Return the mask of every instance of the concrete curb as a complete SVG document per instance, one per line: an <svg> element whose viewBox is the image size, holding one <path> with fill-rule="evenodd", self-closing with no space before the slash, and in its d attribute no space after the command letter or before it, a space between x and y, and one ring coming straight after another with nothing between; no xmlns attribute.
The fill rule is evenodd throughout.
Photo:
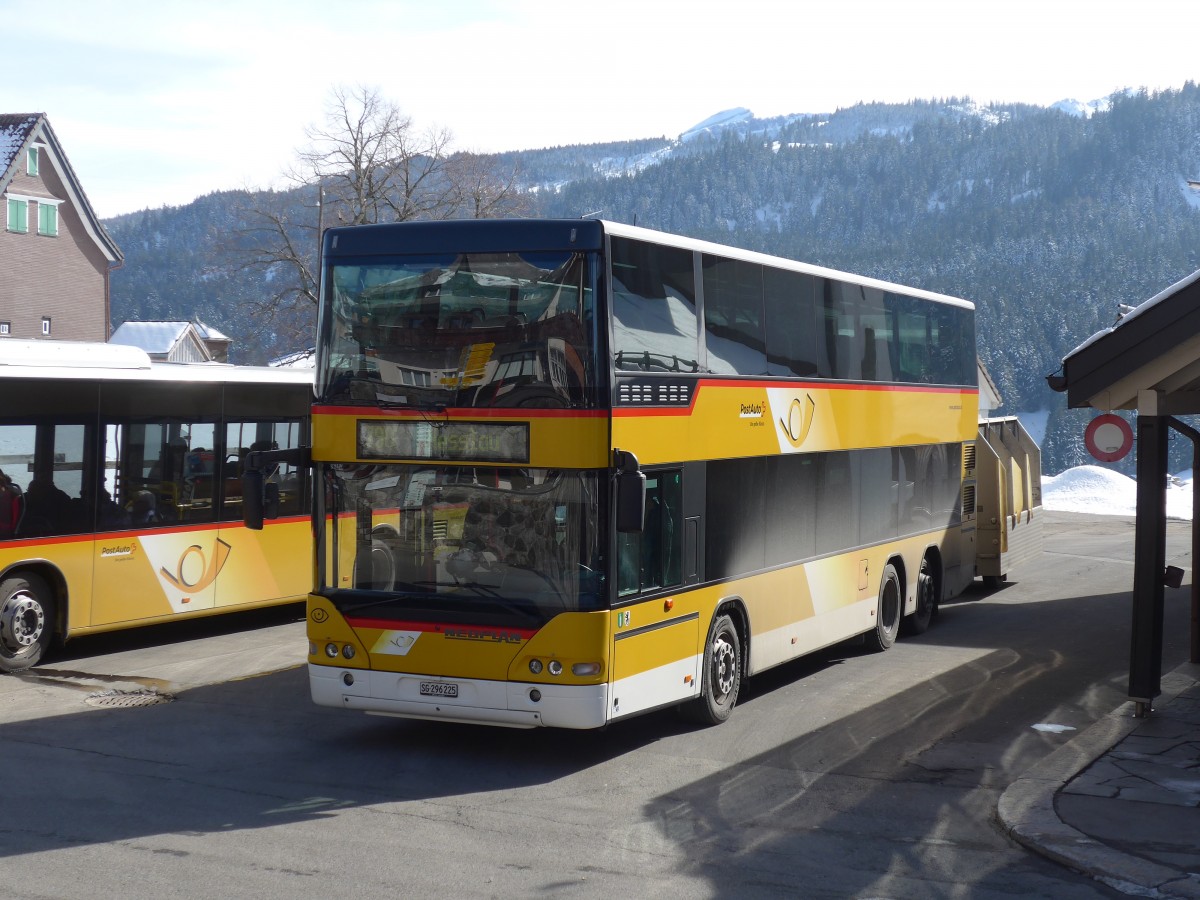
<svg viewBox="0 0 1200 900"><path fill-rule="evenodd" d="M1130 895L1200 899L1200 880L1180 870L1113 849L1061 821L1055 805L1056 795L1075 777L1138 728L1145 719L1134 719L1134 704L1128 701L1036 764L1004 791L997 805L997 818L1005 832L1028 849ZM1164 676L1154 706L1162 710L1182 692L1196 684L1196 679L1180 670ZM1181 668L1195 671L1190 665Z"/></svg>

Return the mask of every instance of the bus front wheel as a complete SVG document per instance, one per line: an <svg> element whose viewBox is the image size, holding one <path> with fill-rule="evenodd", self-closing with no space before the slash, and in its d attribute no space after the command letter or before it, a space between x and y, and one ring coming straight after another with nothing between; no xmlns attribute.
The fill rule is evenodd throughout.
<svg viewBox="0 0 1200 900"><path fill-rule="evenodd" d="M729 718L735 705L740 687L742 672L742 650L740 637L732 619L729 615L720 615L714 620L705 649L701 679L701 697L684 707L690 718L702 724L711 725L721 724Z"/></svg>
<svg viewBox="0 0 1200 900"><path fill-rule="evenodd" d="M0 671L18 671L37 664L51 643L55 630L55 613L53 596L45 582L36 575L12 575L0 582Z"/></svg>
<svg viewBox="0 0 1200 900"><path fill-rule="evenodd" d="M903 604L903 600L898 573L894 566L888 563L883 570L876 611L876 626L866 635L868 647L881 652L891 647L897 636L899 629Z"/></svg>

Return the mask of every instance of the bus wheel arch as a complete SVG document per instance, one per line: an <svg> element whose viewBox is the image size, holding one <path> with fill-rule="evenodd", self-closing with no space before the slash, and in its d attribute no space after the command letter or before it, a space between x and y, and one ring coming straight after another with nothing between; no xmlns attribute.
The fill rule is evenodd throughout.
<svg viewBox="0 0 1200 900"><path fill-rule="evenodd" d="M704 725L717 725L726 721L732 713L748 668L749 632L745 611L737 599L724 601L715 611L705 641L700 678L700 696L681 707L687 718Z"/></svg>
<svg viewBox="0 0 1200 900"><path fill-rule="evenodd" d="M903 612L905 594L902 579L895 560L890 560L883 568L876 603L874 628L866 633L867 646L876 651L884 651L891 647L898 635Z"/></svg>
<svg viewBox="0 0 1200 900"><path fill-rule="evenodd" d="M39 568L23 568L9 571L0 578L0 671L14 672L35 666L62 633L61 592L52 579L46 577Z"/></svg>

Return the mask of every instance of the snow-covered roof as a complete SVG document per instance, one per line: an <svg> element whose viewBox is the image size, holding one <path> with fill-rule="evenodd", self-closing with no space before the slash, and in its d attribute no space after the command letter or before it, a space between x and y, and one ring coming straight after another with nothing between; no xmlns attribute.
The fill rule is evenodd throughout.
<svg viewBox="0 0 1200 900"><path fill-rule="evenodd" d="M1156 391L1168 400L1165 409L1171 414L1192 414L1200 412L1196 402L1200 395L1200 269L1133 308L1123 307L1112 325L1095 333L1063 357L1061 375L1055 374L1048 377L1051 388L1068 393L1068 405L1073 408L1089 406L1105 411L1137 408L1139 391Z"/></svg>
<svg viewBox="0 0 1200 900"><path fill-rule="evenodd" d="M111 264L122 261L124 256L115 242L104 227L87 198L77 177L44 113L22 113L18 114L0 114L0 191L6 190L18 170L22 149L35 144L39 147L39 157L58 174L71 204L79 215L84 230Z"/></svg>
<svg viewBox="0 0 1200 900"><path fill-rule="evenodd" d="M211 326L196 319L192 324L195 328L197 333L202 340L209 341L224 341L232 343L232 339Z"/></svg>
<svg viewBox="0 0 1200 900"><path fill-rule="evenodd" d="M310 369L315 368L315 347L298 351L270 360L268 366L283 368L299 368Z"/></svg>
<svg viewBox="0 0 1200 900"><path fill-rule="evenodd" d="M183 336L192 324L188 322L176 322L152 321L150 322L126 322L119 326L110 338L108 343L121 344L137 347L150 354L167 354Z"/></svg>
<svg viewBox="0 0 1200 900"><path fill-rule="evenodd" d="M12 165L16 156L28 139L41 114L0 114L0 173L6 172Z"/></svg>

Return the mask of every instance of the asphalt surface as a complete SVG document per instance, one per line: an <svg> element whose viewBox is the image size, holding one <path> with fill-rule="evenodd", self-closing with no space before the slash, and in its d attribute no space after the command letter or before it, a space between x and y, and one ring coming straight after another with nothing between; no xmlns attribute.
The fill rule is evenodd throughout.
<svg viewBox="0 0 1200 900"><path fill-rule="evenodd" d="M1150 718L1134 720L1123 696L1134 533L1132 519L1047 514L1047 552L994 595L977 590L944 607L933 629L880 655L844 646L750 679L729 724L695 731L664 712L593 733L513 731L359 716L312 706L307 697L302 609L278 611L80 640L30 674L0 678L0 897L288 897L303 894L374 896L1001 897L1194 896L1198 816L1191 780L1196 772L1195 669L1184 666L1187 586L1169 595L1165 690ZM1167 561L1190 570L1188 523L1169 523Z"/></svg>

